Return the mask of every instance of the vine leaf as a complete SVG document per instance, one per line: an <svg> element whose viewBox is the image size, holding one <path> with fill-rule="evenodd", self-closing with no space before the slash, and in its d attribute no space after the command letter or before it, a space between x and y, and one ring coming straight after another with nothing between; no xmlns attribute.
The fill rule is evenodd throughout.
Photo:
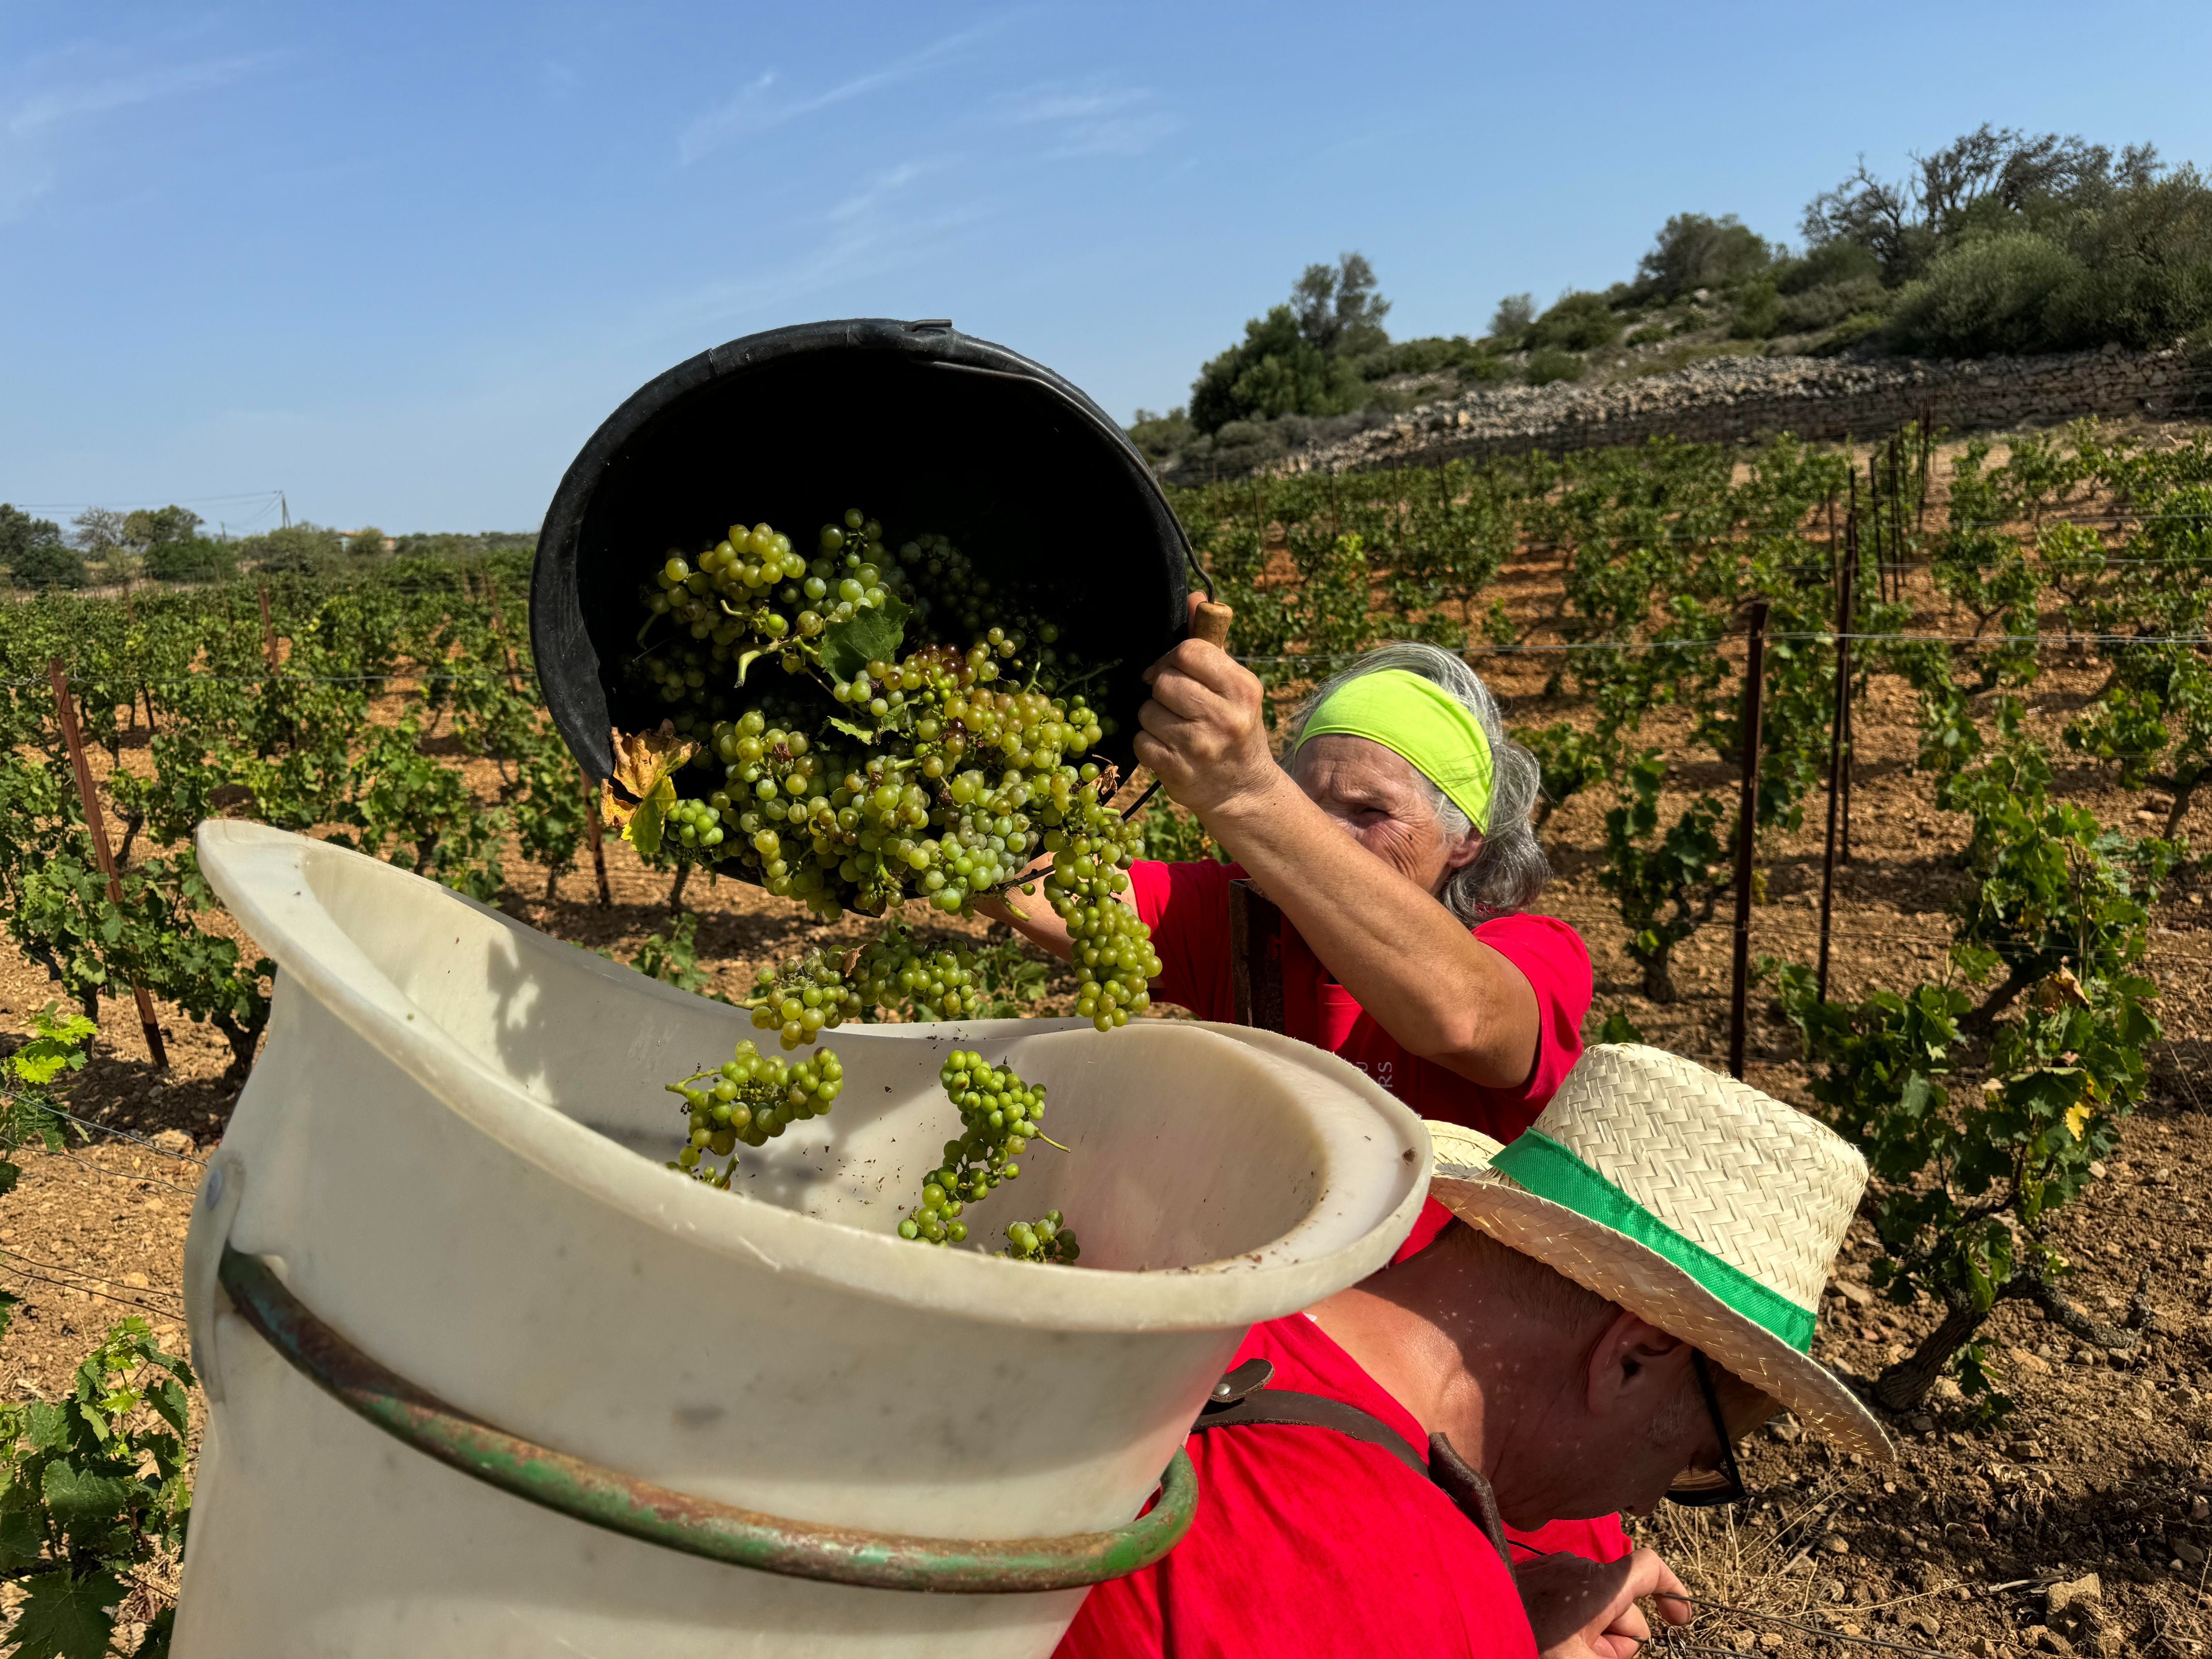
<svg viewBox="0 0 2212 1659"><path fill-rule="evenodd" d="M103 1659L108 1651L114 1625L113 1612L123 1598L123 1586L112 1574L102 1571L77 1579L63 1571L46 1574L24 1581L27 1595L9 1635L18 1644L14 1659Z"/></svg>
<svg viewBox="0 0 2212 1659"><path fill-rule="evenodd" d="M672 774L690 760L699 745L678 737L672 722L665 720L658 732L625 735L617 728L611 731L615 762L613 775L603 783L600 809L603 821L619 830L647 859L658 854L664 817L677 799Z"/></svg>
<svg viewBox="0 0 2212 1659"><path fill-rule="evenodd" d="M59 1460L47 1465L41 1485L47 1508L64 1527L73 1531L87 1524L111 1521L127 1506L131 1486L127 1480L77 1467L69 1461Z"/></svg>
<svg viewBox="0 0 2212 1659"><path fill-rule="evenodd" d="M908 605L896 595L886 592L879 606L860 609L847 621L830 624L821 634L820 662L836 679L848 682L865 672L870 661L896 662L902 641L904 627L910 613Z"/></svg>
<svg viewBox="0 0 2212 1659"><path fill-rule="evenodd" d="M46 1540L45 1532L32 1510L36 1499L18 1478L0 1494L0 1571L15 1572L36 1565L42 1559Z"/></svg>

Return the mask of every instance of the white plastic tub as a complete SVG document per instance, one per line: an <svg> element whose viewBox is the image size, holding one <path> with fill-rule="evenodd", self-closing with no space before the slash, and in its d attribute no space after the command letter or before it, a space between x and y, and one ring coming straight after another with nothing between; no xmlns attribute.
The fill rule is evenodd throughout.
<svg viewBox="0 0 2212 1659"><path fill-rule="evenodd" d="M280 967L271 1030L195 1213L186 1257L192 1334L211 1407L185 1573L176 1651L185 1659L945 1653L968 1659L1049 1653L1084 1592L953 1596L851 1588L728 1567L613 1534L506 1496L387 1437L316 1389L231 1310L213 1279L222 1245L266 1257L309 1310L399 1375L511 1433L673 1489L794 1519L948 1538L1042 1538L1123 1525L1139 1510L1247 1326L1306 1306L1380 1267L1412 1225L1427 1177L1428 1142L1418 1118L1351 1067L1302 1044L1232 1029L1146 1020L1104 1036L1076 1021L845 1028L830 1036L847 1074L835 1111L750 1155L741 1193L714 1192L666 1170L685 1124L664 1082L721 1059L752 1028L743 1012L659 985L378 861L253 824L210 822L198 834L202 866L234 915ZM953 1045L974 1047L1049 1087L1057 1152L1033 1146L1021 1178L969 1212L979 1240L1057 1206L1083 1241L1081 1267L1045 1267L902 1242L892 1231L957 1121L935 1075Z"/></svg>

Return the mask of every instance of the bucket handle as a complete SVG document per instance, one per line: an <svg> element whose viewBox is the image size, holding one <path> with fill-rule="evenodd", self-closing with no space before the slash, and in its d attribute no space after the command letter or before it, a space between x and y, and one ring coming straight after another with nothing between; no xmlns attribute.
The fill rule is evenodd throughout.
<svg viewBox="0 0 2212 1659"><path fill-rule="evenodd" d="M1187 1532L1194 1514L1198 1487L1187 1451L1178 1445L1153 1508L1119 1529L1046 1539L973 1540L880 1534L773 1516L660 1487L514 1437L447 1403L382 1366L317 1317L280 1281L264 1260L224 1247L219 1279L242 1317L293 1367L347 1408L420 1452L495 1487L580 1521L686 1553L777 1574L870 1588L958 1594L1033 1593L1083 1587L1133 1573L1166 1553Z"/></svg>

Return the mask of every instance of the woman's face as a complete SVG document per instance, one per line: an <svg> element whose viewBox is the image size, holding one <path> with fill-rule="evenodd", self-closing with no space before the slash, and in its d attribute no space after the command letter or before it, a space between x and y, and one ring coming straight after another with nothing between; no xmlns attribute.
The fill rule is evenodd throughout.
<svg viewBox="0 0 2212 1659"><path fill-rule="evenodd" d="M1379 744L1357 737L1333 734L1316 738L1301 745L1294 758L1291 774L1306 795L1371 853L1429 893L1438 894L1448 877L1478 855L1484 838L1477 830L1448 844L1431 803L1427 786L1407 761Z"/></svg>

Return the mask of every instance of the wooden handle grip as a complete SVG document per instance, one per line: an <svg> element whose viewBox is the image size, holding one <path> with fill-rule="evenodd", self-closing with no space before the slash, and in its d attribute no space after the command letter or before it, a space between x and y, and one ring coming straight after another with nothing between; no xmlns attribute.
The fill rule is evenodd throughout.
<svg viewBox="0 0 2212 1659"><path fill-rule="evenodd" d="M1225 647L1233 613L1231 606L1201 599L1196 605L1191 619L1189 636L1219 647Z"/></svg>

